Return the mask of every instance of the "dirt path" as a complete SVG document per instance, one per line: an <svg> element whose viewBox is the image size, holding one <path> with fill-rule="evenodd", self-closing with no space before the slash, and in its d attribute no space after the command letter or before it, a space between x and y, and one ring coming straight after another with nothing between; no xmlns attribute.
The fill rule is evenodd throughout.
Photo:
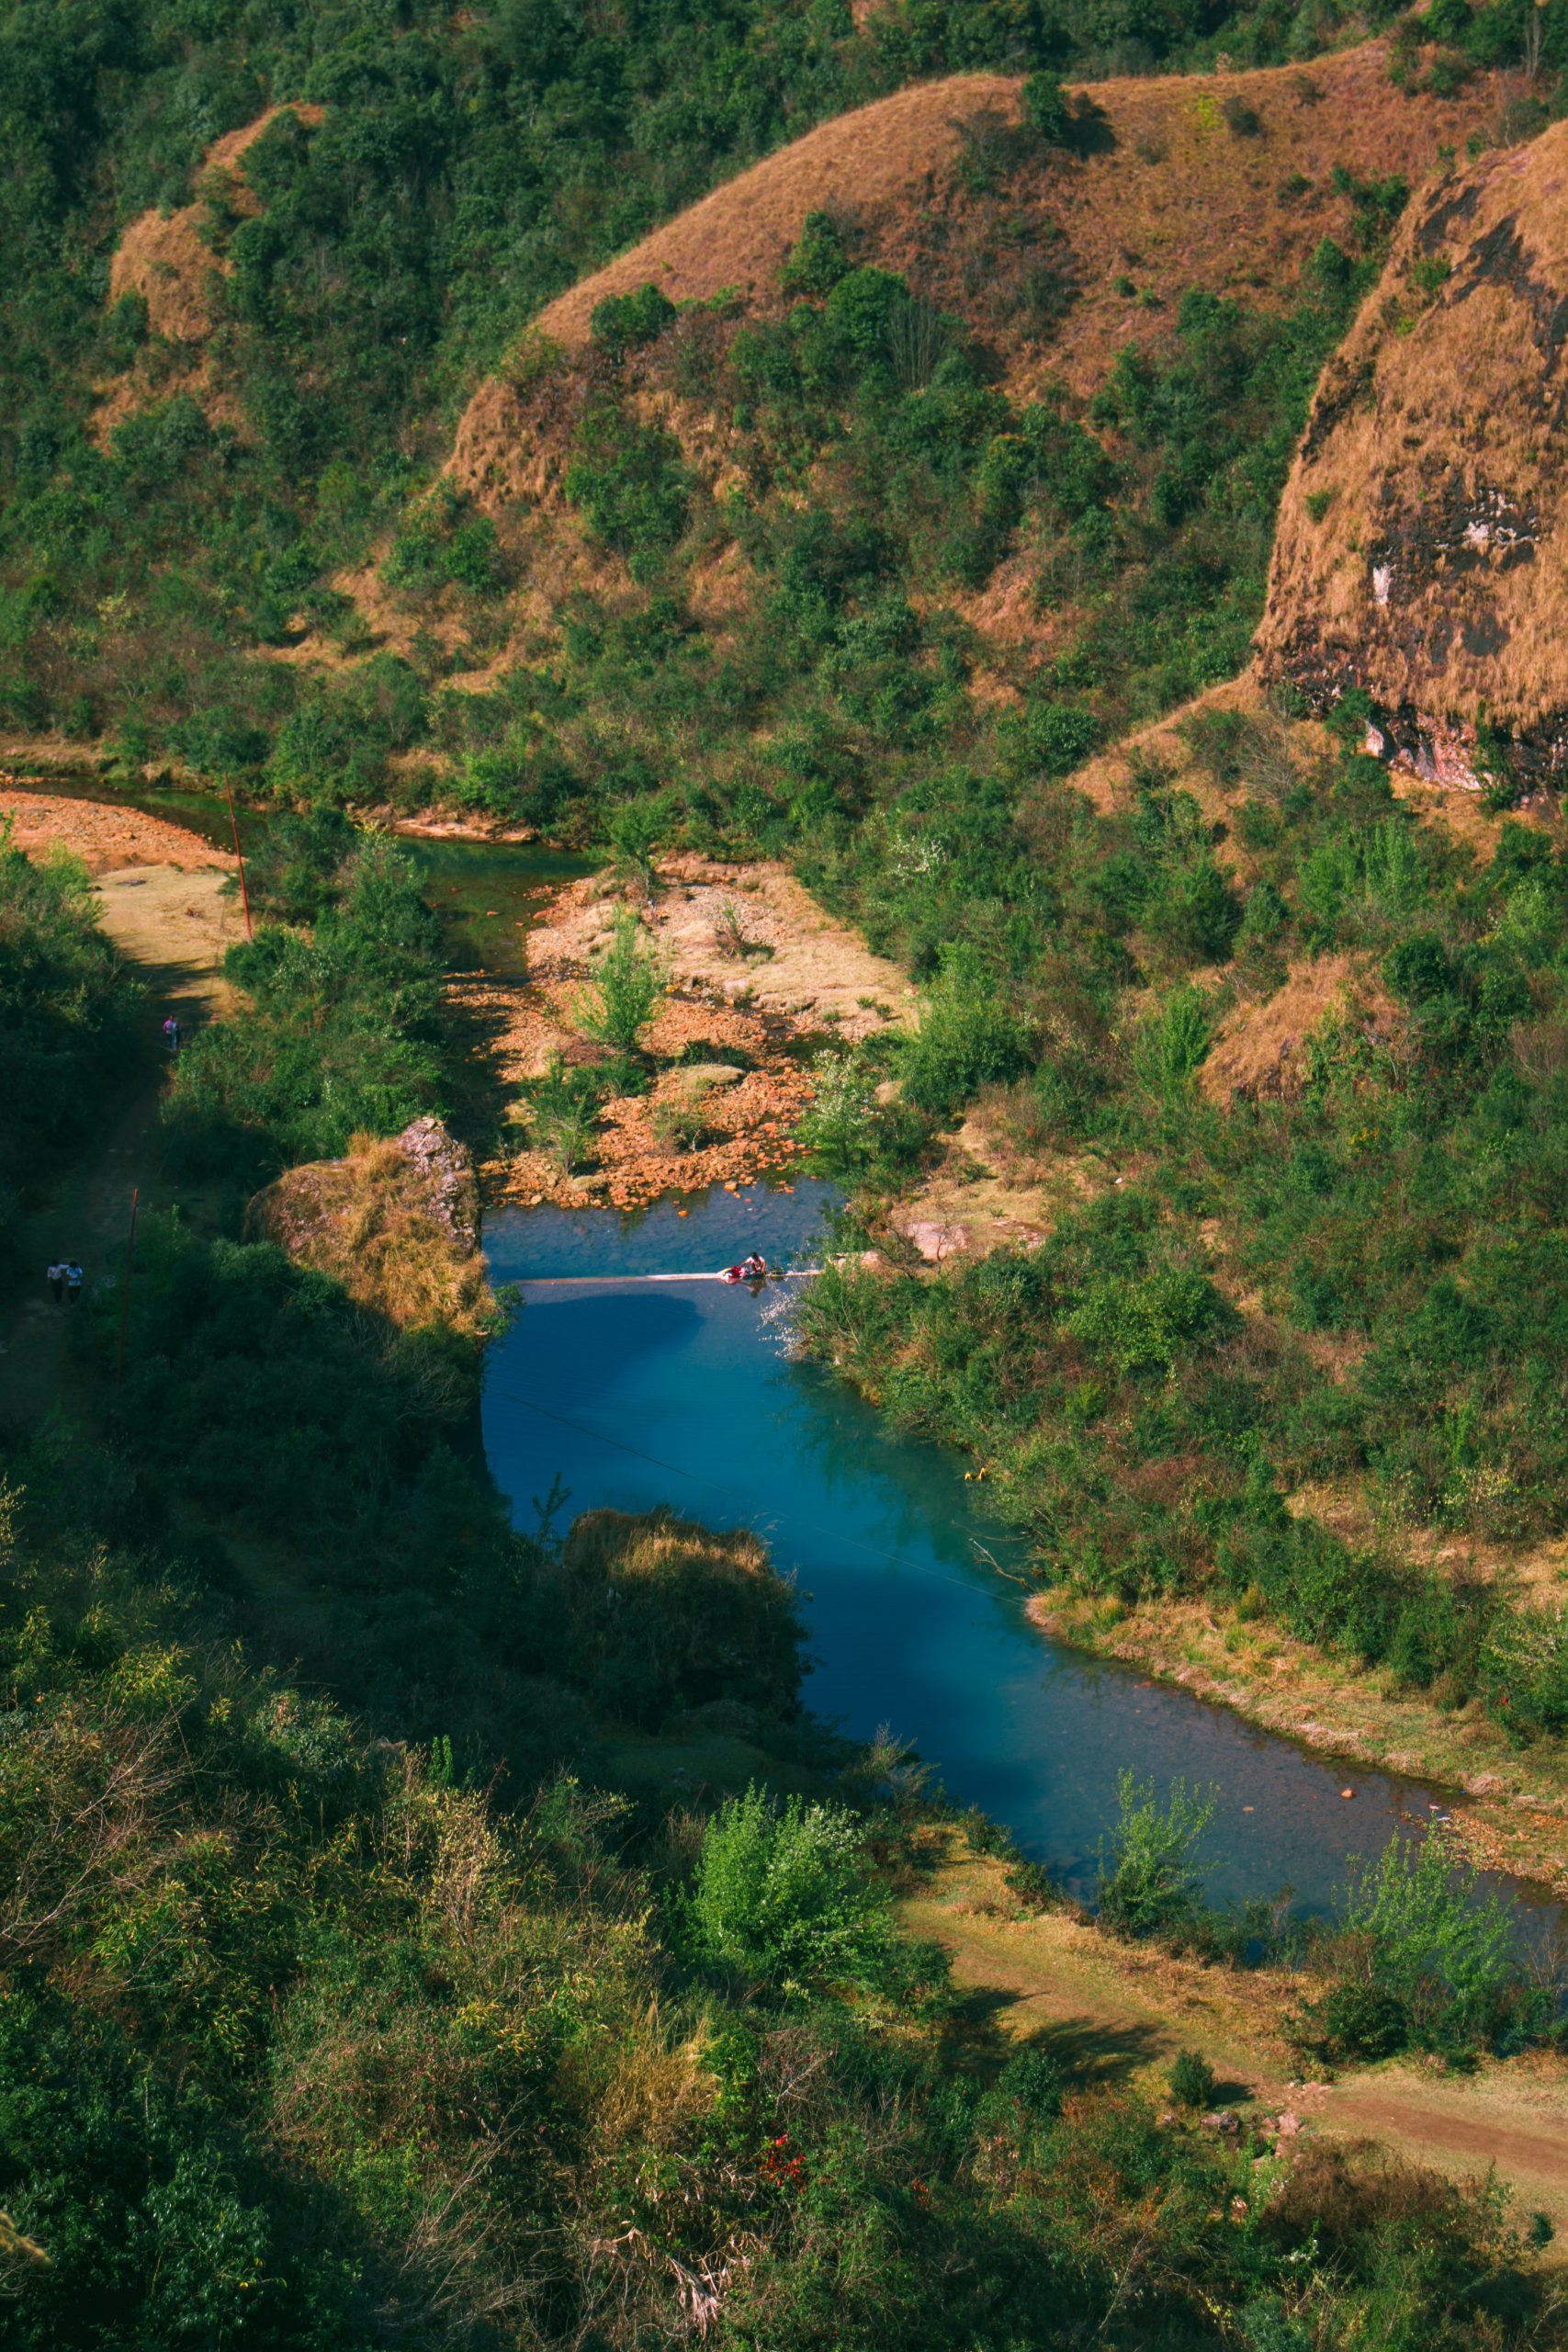
<svg viewBox="0 0 1568 2352"><path fill-rule="evenodd" d="M1166 2073L1179 2050L1196 2049L1216 2071L1221 2103L1258 2116L1295 2118L1305 2135L1374 2142L1392 2153L1457 2178L1495 2172L1516 2195L1517 2213L1546 2212L1568 2261L1568 2065L1542 2052L1487 2064L1467 2076L1406 2064L1348 2071L1335 2082L1304 2082L1281 2025L1298 1993L1294 1978L1237 1972L1113 1941L1072 1913L1021 1917L998 1862L970 1857L949 1861L899 1907L905 1926L946 1949L971 2018L1050 2048L1075 2079L1164 2096Z"/></svg>

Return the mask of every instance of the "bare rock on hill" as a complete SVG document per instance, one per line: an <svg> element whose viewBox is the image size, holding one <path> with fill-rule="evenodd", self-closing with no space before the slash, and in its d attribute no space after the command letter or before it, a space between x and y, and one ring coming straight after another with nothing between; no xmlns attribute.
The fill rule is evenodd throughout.
<svg viewBox="0 0 1568 2352"><path fill-rule="evenodd" d="M427 1115L414 1119L395 1139L395 1148L410 1164L416 1183L423 1188L430 1214L454 1241L469 1252L478 1246L478 1200L473 1164L468 1152L438 1118Z"/></svg>
<svg viewBox="0 0 1568 2352"><path fill-rule="evenodd" d="M1321 712L1355 686L1372 695L1384 755L1433 781L1476 788L1495 763L1483 730L1506 734L1514 774L1526 781L1559 776L1568 765L1568 667L1562 642L1568 580L1568 128L1558 123L1525 147L1500 151L1431 185L1410 207L1379 286L1322 379L1283 503L1258 655L1266 678L1292 680Z"/></svg>

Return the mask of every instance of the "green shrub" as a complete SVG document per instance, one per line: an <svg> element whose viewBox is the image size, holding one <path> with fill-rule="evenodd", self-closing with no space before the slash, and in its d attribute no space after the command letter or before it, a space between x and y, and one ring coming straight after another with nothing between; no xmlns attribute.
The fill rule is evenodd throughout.
<svg viewBox="0 0 1568 2352"><path fill-rule="evenodd" d="M566 1602L568 1651L573 1679L594 1691L599 1703L618 1718L652 1728L716 1702L781 1722L794 1713L801 1673L801 1632L789 1587L774 1572L761 1542L743 1531L721 1535L671 1516L635 1521L615 1511L592 1511L577 1519L563 1546L561 1585Z"/></svg>
<svg viewBox="0 0 1568 2352"><path fill-rule="evenodd" d="M952 1117L984 1084L1011 1079L1026 1065L1029 1038L1024 1022L971 950L959 946L943 949L942 975L924 1001L919 1029L905 1047L901 1064L905 1093L911 1103L940 1117Z"/></svg>
<svg viewBox="0 0 1568 2352"><path fill-rule="evenodd" d="M581 1065L569 1065L558 1052L551 1055L546 1073L530 1083L526 1091L526 1114L532 1142L554 1159L563 1173L571 1173L590 1154L604 1091L599 1072Z"/></svg>
<svg viewBox="0 0 1568 2352"><path fill-rule="evenodd" d="M1103 1356L1122 1374L1168 1375L1180 1355L1213 1345L1236 1326L1235 1313L1206 1277L1194 1270L1163 1266L1136 1276L1109 1273L1091 1278L1063 1327L1097 1354Z"/></svg>
<svg viewBox="0 0 1568 2352"><path fill-rule="evenodd" d="M664 978L656 955L644 944L642 928L633 909L618 903L614 913L611 941L594 968L592 980L578 998L573 1016L586 1035L623 1055L636 1054L665 993Z"/></svg>
<svg viewBox="0 0 1568 2352"><path fill-rule="evenodd" d="M1171 2098L1177 2106L1190 2109L1213 2108L1219 2083L1213 2067L1201 2054L1188 2049L1179 2053L1168 2071L1167 2079Z"/></svg>
<svg viewBox="0 0 1568 2352"><path fill-rule="evenodd" d="M647 282L626 294L608 297L594 306L590 318L590 332L595 343L617 358L657 339L676 317L676 308L655 283Z"/></svg>
<svg viewBox="0 0 1568 2352"><path fill-rule="evenodd" d="M812 1100L796 1130L811 1152L814 1166L825 1174L849 1181L865 1171L876 1153L878 1136L876 1080L873 1070L852 1053L829 1049L818 1054L812 1065Z"/></svg>
<svg viewBox="0 0 1568 2352"><path fill-rule="evenodd" d="M1122 1771L1118 1780L1118 1818L1109 1839L1109 1860L1102 1850L1097 1893L1100 1920L1113 1933L1138 1939L1190 1934L1201 1914L1201 1876L1196 1851L1215 1811L1215 1795L1199 1796L1179 1780L1173 1782L1166 1804L1159 1804L1153 1782L1140 1783L1132 1771Z"/></svg>
<svg viewBox="0 0 1568 2352"><path fill-rule="evenodd" d="M791 1991L829 1983L876 1983L889 1965L891 1939L888 1891L869 1871L861 1826L841 1807L791 1796L781 1810L753 1783L743 1795L728 1801L705 1830L688 1910L698 1947L715 1961Z"/></svg>
<svg viewBox="0 0 1568 2352"><path fill-rule="evenodd" d="M787 253L780 267L779 283L784 293L820 299L829 295L852 267L842 227L834 214L816 209L806 214L799 238Z"/></svg>
<svg viewBox="0 0 1568 2352"><path fill-rule="evenodd" d="M678 441L660 425L641 424L626 411L605 401L591 409L575 435L572 458L562 481L566 497L584 510L593 534L627 559L635 578L652 578L685 532L690 512L690 482Z"/></svg>
<svg viewBox="0 0 1568 2352"><path fill-rule="evenodd" d="M1020 95L1025 119L1048 145L1066 147L1072 143L1074 122L1073 105L1057 74L1039 70L1026 77Z"/></svg>

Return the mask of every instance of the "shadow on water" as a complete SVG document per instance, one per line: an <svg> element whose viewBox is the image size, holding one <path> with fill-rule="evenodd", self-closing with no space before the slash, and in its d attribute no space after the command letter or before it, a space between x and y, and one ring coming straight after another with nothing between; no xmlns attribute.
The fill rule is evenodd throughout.
<svg viewBox="0 0 1568 2352"><path fill-rule="evenodd" d="M494 1277L524 1283L525 1311L490 1355L484 1411L488 1458L524 1524L555 1476L570 1490L569 1509L657 1507L757 1530L797 1586L813 1662L806 1694L814 1710L863 1738L887 1724L931 1762L954 1800L980 1804L1078 1893L1089 1892L1123 1769L1167 1787L1179 1776L1220 1792L1208 1852L1215 1897L1237 1900L1292 1886L1302 1912L1321 1912L1345 1883L1348 1853L1377 1854L1391 1835L1426 1825L1434 1792L1412 1783L1325 1760L1187 1693L1047 1641L1026 1620L1023 1590L996 1570L1023 1564L1020 1539L984 1516L951 1455L899 1437L829 1371L786 1359L764 1317L776 1296L706 1281L646 1282L649 1273L693 1275L733 1261L752 1240L797 1263L818 1226L827 1189L803 1182L792 1193L712 1193L682 1218L670 1203L636 1220L544 1209L499 1216L486 1234Z"/></svg>

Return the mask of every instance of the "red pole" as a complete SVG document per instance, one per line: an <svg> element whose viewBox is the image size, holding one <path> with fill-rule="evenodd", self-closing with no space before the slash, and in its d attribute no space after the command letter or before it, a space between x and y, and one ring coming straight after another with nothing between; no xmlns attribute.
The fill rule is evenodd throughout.
<svg viewBox="0 0 1568 2352"><path fill-rule="evenodd" d="M118 1395L122 1379L125 1357L130 1293L139 1201L139 1186L134 1189L124 1273L122 1281L122 1296L119 1324L115 1393Z"/></svg>
<svg viewBox="0 0 1568 2352"><path fill-rule="evenodd" d="M247 939L254 937L244 860L240 842L231 781L227 775L224 780L235 854L238 865Z"/></svg>

